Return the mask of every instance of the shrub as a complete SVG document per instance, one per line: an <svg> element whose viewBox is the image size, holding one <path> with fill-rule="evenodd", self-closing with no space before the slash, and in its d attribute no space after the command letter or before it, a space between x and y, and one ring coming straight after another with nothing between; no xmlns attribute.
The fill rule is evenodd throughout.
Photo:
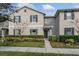
<svg viewBox="0 0 79 59"><path fill-rule="evenodd" d="M43 41L44 37L45 36L39 35L34 36L36 35L24 35L20 36L8 35L9 36L5 36L5 39L8 41L18 42L21 41Z"/></svg>
<svg viewBox="0 0 79 59"><path fill-rule="evenodd" d="M57 41L56 36L49 36L49 41Z"/></svg>
<svg viewBox="0 0 79 59"><path fill-rule="evenodd" d="M75 39L69 39L65 40L66 45L67 43L72 45L75 41L73 40Z"/></svg>
<svg viewBox="0 0 79 59"><path fill-rule="evenodd" d="M59 38L60 43L61 42L65 42L65 40L69 39L73 39L76 43L77 42L79 41L79 36L77 35L60 35Z"/></svg>

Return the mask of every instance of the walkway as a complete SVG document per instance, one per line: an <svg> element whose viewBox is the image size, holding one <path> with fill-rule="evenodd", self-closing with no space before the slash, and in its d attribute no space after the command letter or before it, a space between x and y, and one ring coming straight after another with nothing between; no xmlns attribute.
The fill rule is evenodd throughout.
<svg viewBox="0 0 79 59"><path fill-rule="evenodd" d="M71 54L78 54L79 56L79 49L70 49L66 48L68 49L64 48L52 48L48 50L45 48L40 48L28 47L11 47L5 46L1 46L0 49L0 51L5 51L18 52L32 52L45 53L58 53Z"/></svg>
<svg viewBox="0 0 79 59"><path fill-rule="evenodd" d="M79 49L74 49L62 48L52 48L49 41L44 39L45 41L45 48L41 48L33 47L16 47L4 46L0 46L0 51L5 51L18 52L31 52L44 53L57 53L70 54L78 54L79 56Z"/></svg>
<svg viewBox="0 0 79 59"><path fill-rule="evenodd" d="M49 41L47 40L49 39L44 39L45 45L46 50L47 49L51 49L52 48Z"/></svg>

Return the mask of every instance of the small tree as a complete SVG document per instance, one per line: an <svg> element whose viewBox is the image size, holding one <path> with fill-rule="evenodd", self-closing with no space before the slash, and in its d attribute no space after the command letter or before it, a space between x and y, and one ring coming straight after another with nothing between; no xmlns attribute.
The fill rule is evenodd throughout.
<svg viewBox="0 0 79 59"><path fill-rule="evenodd" d="M78 35L78 40L79 38L79 19L77 19L73 21L70 22L75 26L77 27L75 29Z"/></svg>

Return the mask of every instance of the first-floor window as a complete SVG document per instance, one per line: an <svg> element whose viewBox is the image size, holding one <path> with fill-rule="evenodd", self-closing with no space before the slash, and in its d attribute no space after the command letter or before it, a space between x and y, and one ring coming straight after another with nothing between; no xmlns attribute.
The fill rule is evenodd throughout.
<svg viewBox="0 0 79 59"><path fill-rule="evenodd" d="M64 34L67 35L74 35L74 28L64 28Z"/></svg>
<svg viewBox="0 0 79 59"><path fill-rule="evenodd" d="M37 29L30 29L30 34L33 35L37 35Z"/></svg>
<svg viewBox="0 0 79 59"><path fill-rule="evenodd" d="M19 29L14 29L14 35L20 35L21 34L21 30Z"/></svg>

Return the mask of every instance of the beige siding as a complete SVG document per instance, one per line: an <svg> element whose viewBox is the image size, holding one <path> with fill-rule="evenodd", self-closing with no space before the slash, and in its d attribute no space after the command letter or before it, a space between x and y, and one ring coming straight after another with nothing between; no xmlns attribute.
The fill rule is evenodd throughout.
<svg viewBox="0 0 79 59"><path fill-rule="evenodd" d="M70 22L73 22L77 19L79 19L79 15L78 17L79 13L79 12L75 12L74 15L75 13L75 19L73 20L64 20L64 13L62 11L59 16L60 16L59 20L60 26L59 33L60 35L64 35L64 28L68 28L73 27L75 30L76 28L76 26L72 23ZM75 31L74 29L74 34L77 35L76 29Z"/></svg>
<svg viewBox="0 0 79 59"><path fill-rule="evenodd" d="M24 30L24 32L20 34L27 35L31 34L30 33L30 28L31 30L33 26L35 29L38 29L38 35L43 35L43 31L44 21L44 14L42 14L40 13L27 8L24 8L22 9L16 13L16 12L10 15L10 18L14 19L14 16L21 16L21 23L19 24L18 25L23 24L25 23L26 24L22 26L26 27ZM37 15L38 17L38 22L36 23L31 23L30 20L30 15ZM16 25L17 27L17 24L15 24L9 23L9 26L14 26L13 28L8 28L10 29L9 34L13 34L12 30L13 32L13 29L16 29L14 28ZM23 11L26 10L26 12ZM40 34L40 32L41 32L41 33Z"/></svg>
<svg viewBox="0 0 79 59"><path fill-rule="evenodd" d="M52 28L49 30L49 35L55 35L56 33L56 29L55 31L56 24L55 26L56 22L56 19L53 17L48 17L44 18L47 19L47 24L46 22L44 26L48 26Z"/></svg>

